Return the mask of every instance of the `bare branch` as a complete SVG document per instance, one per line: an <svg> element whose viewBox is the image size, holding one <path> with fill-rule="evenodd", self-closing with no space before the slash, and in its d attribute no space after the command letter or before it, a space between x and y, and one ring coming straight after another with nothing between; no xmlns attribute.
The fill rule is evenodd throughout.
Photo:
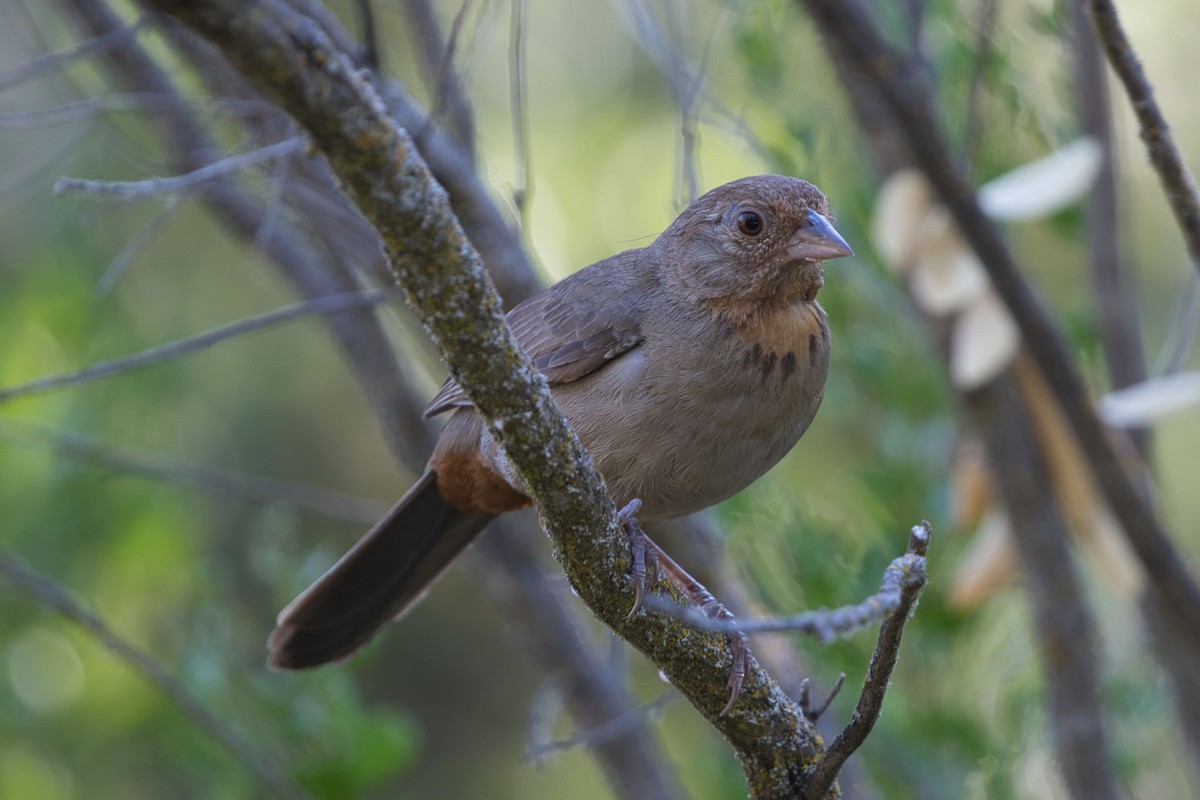
<svg viewBox="0 0 1200 800"><path fill-rule="evenodd" d="M502 518L491 525L473 547L476 564L492 601L497 604L505 617L522 621L522 644L545 666L577 728L583 730L606 729L615 720L623 720L620 733L590 741L590 746L616 797L628 799L659 798L670 800L687 796L661 754L659 744L624 683L622 674L614 669L581 634L582 627L569 610L580 606L545 573L528 530ZM531 754L539 756L539 747L531 746Z"/></svg>
<svg viewBox="0 0 1200 800"><path fill-rule="evenodd" d="M893 565L905 558L910 559L909 571L897 577L900 601L894 612L884 622L880 630L877 645L871 659L861 694L850 723L834 740L813 770L803 796L815 800L825 797L845 762L863 743L878 720L891 675L897 661L903 629L925 584L925 559L930 541L931 531L928 521L912 527L906 554Z"/></svg>
<svg viewBox="0 0 1200 800"><path fill-rule="evenodd" d="M869 14L856 0L803 0L827 40L836 41L839 51L856 64L858 71L893 116L914 157L989 273L992 284L1012 315L1037 366L1047 380L1127 538L1149 573L1156 576L1154 587L1177 610L1190 636L1200 641L1200 589L1174 545L1126 471L1108 439L1061 336L1035 294L1021 276L1001 234L982 211L971 188L964 183L948 155L944 135L935 121L933 99L928 85L916 68L888 45Z"/></svg>
<svg viewBox="0 0 1200 800"><path fill-rule="evenodd" d="M214 494L268 504L283 504L332 519L368 524L378 519L389 508L386 504L346 495L315 485L213 469L182 461L177 458L128 446L104 442L82 434L24 421L0 418L0 440L16 445L50 448L69 457L152 480L185 486Z"/></svg>
<svg viewBox="0 0 1200 800"><path fill-rule="evenodd" d="M380 421L385 439L392 451L410 462L422 459L428 454L429 435L418 421L423 402L403 378L380 323L370 310L362 310L329 317L329 326L341 350L348 355L355 376ZM351 273L336 269L340 262L320 249L304 231L265 230L266 211L261 200L242 188L234 176L218 176L204 187L201 198L216 220L235 236L258 245L269 260L304 297L312 298L349 292L361 288ZM181 97L169 76L135 40L127 46L111 52L109 61L119 81L146 94L162 99L161 108L152 118L178 171L189 171L206 165L220 150L193 107L191 98ZM92 35L102 35L125 26L104 0L58 0L69 7ZM234 109L257 120L277 116L275 107L251 93L223 100L222 109ZM178 49L191 56L181 26L162 26ZM361 224L361 218L347 211L353 223ZM201 69L206 78L216 70ZM273 140L287 133L286 127ZM189 35L190 44L199 39Z"/></svg>
<svg viewBox="0 0 1200 800"><path fill-rule="evenodd" d="M186 102L205 107L217 113L242 113L255 110L228 98L212 97L189 97L185 99L176 93L132 92L93 97L59 106L29 111L0 113L0 130L17 130L55 126L112 112L174 111Z"/></svg>
<svg viewBox="0 0 1200 800"><path fill-rule="evenodd" d="M890 617L904 604L906 595L913 585L923 586L926 579L925 548L914 550L910 540L909 552L891 562L886 569L878 592L857 604L834 609L820 609L786 617L749 619L711 618L698 609L681 606L668 598L653 596L645 598L646 606L670 613L693 627L714 632L726 633L795 632L810 635L823 644L852 633L877 621ZM927 548L929 532L928 522L913 529L924 529Z"/></svg>
<svg viewBox="0 0 1200 800"><path fill-rule="evenodd" d="M102 295L110 292L151 242L158 238L180 215L186 206L179 198L172 197L167 200L157 214L146 224L134 234L113 259L96 284L96 291Z"/></svg>
<svg viewBox="0 0 1200 800"><path fill-rule="evenodd" d="M517 211L523 236L529 241L530 213L533 185L532 160L529 127L529 113L527 93L528 76L525 39L526 35L528 0L511 0L510 47L510 109L517 173L516 185L513 191L513 201Z"/></svg>
<svg viewBox="0 0 1200 800"><path fill-rule="evenodd" d="M1121 234L1109 94L1102 61L1086 10L1081 2L1072 2L1072 15L1076 80L1079 91L1079 112L1084 133L1094 138L1101 148L1101 163L1099 173L1087 198L1087 235L1094 297L1098 313L1099 330L1112 387L1119 389L1142 382L1147 376L1134 282L1123 266ZM1147 457L1149 442L1148 431L1134 431L1130 434L1143 460Z"/></svg>
<svg viewBox="0 0 1200 800"><path fill-rule="evenodd" d="M370 307L396 299L400 293L394 289L377 289L367 291L336 295L305 301L210 330L196 336L172 342L119 358L97 363L75 372L46 376L6 389L0 389L0 403L22 396L80 384L142 368L200 351L234 338L309 316L334 314L357 308Z"/></svg>
<svg viewBox="0 0 1200 800"><path fill-rule="evenodd" d="M433 98L430 119L444 119L446 126L468 157L473 160L475 137L473 113L455 63L455 59L466 18L472 6L471 0L463 0L453 19L448 36L444 44L436 13L431 0L405 0L402 5L409 18L411 31L420 51L425 72L425 82ZM413 135L420 147L424 138L424 132L418 132Z"/></svg>
<svg viewBox="0 0 1200 800"><path fill-rule="evenodd" d="M111 653L156 687L199 728L225 748L232 758L252 772L274 793L289 800L299 800L312 797L292 780L283 768L265 754L259 751L228 724L215 715L163 666L151 656L119 635L101 618L56 582L23 563L6 549L0 547L0 572L9 584L89 632Z"/></svg>
<svg viewBox="0 0 1200 800"><path fill-rule="evenodd" d="M109 182L65 177L61 177L55 182L53 190L56 195L81 194L97 197L115 198L127 202L136 202L163 195L194 191L206 182L241 170L252 165L297 154L304 150L304 141L297 136L283 141L247 152L220 159L182 175L129 182Z"/></svg>
<svg viewBox="0 0 1200 800"><path fill-rule="evenodd" d="M648 717L656 717L667 704L680 696L674 692L667 692L638 707L628 710L621 715L586 730L580 731L566 739L547 741L531 741L529 749L524 758L535 763L543 762L549 755L578 748L590 750L621 737L626 736L638 726L642 725Z"/></svg>
<svg viewBox="0 0 1200 800"><path fill-rule="evenodd" d="M571 599L543 592L538 555L528 534L501 520L475 545L467 563L481 576L503 616L518 625L530 651L548 673L559 676L567 690L567 708L581 728L622 715L635 704L623 684L610 674L578 632L580 607ZM520 246L518 237L502 218L475 173L468 152L447 137L424 113L395 90L387 94L390 107L420 131L420 144L451 189L451 199L510 303L524 299L540 285ZM336 271L343 262L366 266L375 274L387 274L376 233L334 188L323 160L280 161L280 166L294 165L299 177L288 186L298 213L305 217L305 230L324 241L329 256L328 269ZM621 798L676 797L683 795L650 730L644 726L624 738L598 746L594 753L616 794ZM191 60L215 94L256 98L260 96L237 75L213 48L182 27L163 18L162 26L179 51ZM409 447L394 450L409 469L421 470L431 439L420 419L423 404L376 410L411 418L420 436L411 438ZM290 121L277 111L244 120L258 139L269 141L291 129ZM388 374L373 366L359 349L346 353L359 372L387 386ZM402 362L390 357L388 365Z"/></svg>
<svg viewBox="0 0 1200 800"><path fill-rule="evenodd" d="M0 72L0 92L4 91L25 82L37 79L48 73L59 70L78 60L106 52L110 48L121 46L144 25L144 17L140 17L132 24L112 31L106 34L90 38L58 51L44 54Z"/></svg>
<svg viewBox="0 0 1200 800"><path fill-rule="evenodd" d="M1016 380L1006 377L968 395L965 399L986 444L1011 521L1010 529L1017 549L1041 653L1049 703L1048 723L1053 735L1058 764L1071 795L1079 800L1115 800L1117 793L1102 712L1096 654L1096 632L1070 552L1063 523L1052 496L1044 489L1050 482L1047 466L1017 392L1024 394L1026 407L1032 392L1046 392L1035 384L1042 379L1023 356L1019 358L1015 370Z"/></svg>
<svg viewBox="0 0 1200 800"><path fill-rule="evenodd" d="M1200 192L1171 134L1170 127L1155 99L1153 89L1122 27L1115 7L1110 0L1090 0L1089 5L1096 32L1112 67L1124 86L1139 121L1141 137L1146 145L1148 156L1158 175L1182 233L1195 268L1200 272Z"/></svg>

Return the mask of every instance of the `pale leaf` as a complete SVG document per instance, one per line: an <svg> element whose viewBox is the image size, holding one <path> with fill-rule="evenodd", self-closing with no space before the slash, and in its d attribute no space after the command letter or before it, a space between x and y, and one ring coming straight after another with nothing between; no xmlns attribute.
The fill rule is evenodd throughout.
<svg viewBox="0 0 1200 800"><path fill-rule="evenodd" d="M1014 545L1011 537L1009 519L1000 507L993 507L983 518L975 532L970 543L956 564L948 598L951 606L962 609L971 609L980 605L993 594L1015 581L1019 573Z"/></svg>
<svg viewBox="0 0 1200 800"><path fill-rule="evenodd" d="M934 207L933 192L922 172L915 169L903 169L892 174L884 183L877 198L872 223L872 238L877 251L889 268L896 272L907 272L913 265L913 258L925 219Z"/></svg>
<svg viewBox="0 0 1200 800"><path fill-rule="evenodd" d="M951 337L950 372L952 382L958 389L969 390L982 386L1003 371L1018 351L1020 340L1019 330L1001 301L993 292L988 292L955 319Z"/></svg>
<svg viewBox="0 0 1200 800"><path fill-rule="evenodd" d="M1153 379L1108 394L1100 399L1098 409L1103 421L1114 427L1136 427L1144 425L1172 412L1200 403L1200 373L1191 372Z"/></svg>
<svg viewBox="0 0 1200 800"><path fill-rule="evenodd" d="M1019 167L999 177L980 188L978 195L981 208L994 219L1006 221L1026 220L1045 216L1068 206L1082 198L1092 186L1102 165L1103 151L1098 142L1091 136L1078 139L1046 157Z"/></svg>
<svg viewBox="0 0 1200 800"><path fill-rule="evenodd" d="M935 316L944 316L966 307L982 295L990 284L986 271L974 252L965 241L948 213L938 206L925 219L913 258L914 264L910 274L910 289L917 304L926 312Z"/></svg>

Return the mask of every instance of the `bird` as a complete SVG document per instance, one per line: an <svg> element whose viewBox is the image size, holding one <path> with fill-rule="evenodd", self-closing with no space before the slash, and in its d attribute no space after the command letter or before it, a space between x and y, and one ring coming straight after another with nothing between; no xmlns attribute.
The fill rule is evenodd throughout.
<svg viewBox="0 0 1200 800"><path fill-rule="evenodd" d="M548 381L554 401L588 449L617 506L635 508L643 521L679 517L714 505L748 486L789 452L812 422L823 397L830 356L830 330L816 295L824 284L823 261L854 254L832 223L828 199L815 185L795 177L760 175L727 182L696 199L648 246L622 252L583 268L513 308L505 317L516 339ZM303 669L347 658L367 643L384 624L408 612L493 518L533 503L463 387L448 378L426 409L426 416L449 415L423 474L403 496L333 567L281 611L268 641L269 665L278 669Z"/></svg>

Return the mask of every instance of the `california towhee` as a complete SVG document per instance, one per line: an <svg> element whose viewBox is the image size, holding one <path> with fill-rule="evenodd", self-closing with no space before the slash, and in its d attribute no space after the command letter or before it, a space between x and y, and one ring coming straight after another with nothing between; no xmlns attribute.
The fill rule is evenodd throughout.
<svg viewBox="0 0 1200 800"><path fill-rule="evenodd" d="M825 315L815 298L823 283L822 261L853 253L830 223L827 199L814 185L792 177L758 176L727 183L696 200L648 247L626 251L582 269L513 309L506 318L516 337L548 380L557 404L592 455L618 507L640 498L642 519L687 515L726 499L762 475L791 449L812 421L822 399L831 347ZM282 611L269 641L271 665L292 670L346 657L368 641L378 628L417 602L455 558L496 515L531 504L519 480L463 390L449 379L428 406L426 416L452 412L422 477L334 567Z"/></svg>

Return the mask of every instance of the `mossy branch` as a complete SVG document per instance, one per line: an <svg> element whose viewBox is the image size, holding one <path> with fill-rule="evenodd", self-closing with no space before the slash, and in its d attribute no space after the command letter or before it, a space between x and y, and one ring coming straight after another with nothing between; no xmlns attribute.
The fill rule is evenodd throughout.
<svg viewBox="0 0 1200 800"><path fill-rule="evenodd" d="M630 568L627 545L603 483L579 441L553 403L543 379L517 345L504 322L500 301L479 257L453 215L445 192L433 179L408 135L388 114L366 72L360 71L330 40L321 26L279 0L146 1L148 5L173 15L214 43L251 83L281 106L309 134L314 149L326 158L349 198L378 230L398 284L459 381L477 405L535 499L558 556L575 590L599 618L650 658L679 689L729 740L739 755L755 797L793 797L805 781L808 767L824 753L813 726L757 664L751 662L741 698L730 714L718 716L727 699L729 652L721 636L696 631L667 616L644 614L625 619L634 598L626 577Z"/></svg>

